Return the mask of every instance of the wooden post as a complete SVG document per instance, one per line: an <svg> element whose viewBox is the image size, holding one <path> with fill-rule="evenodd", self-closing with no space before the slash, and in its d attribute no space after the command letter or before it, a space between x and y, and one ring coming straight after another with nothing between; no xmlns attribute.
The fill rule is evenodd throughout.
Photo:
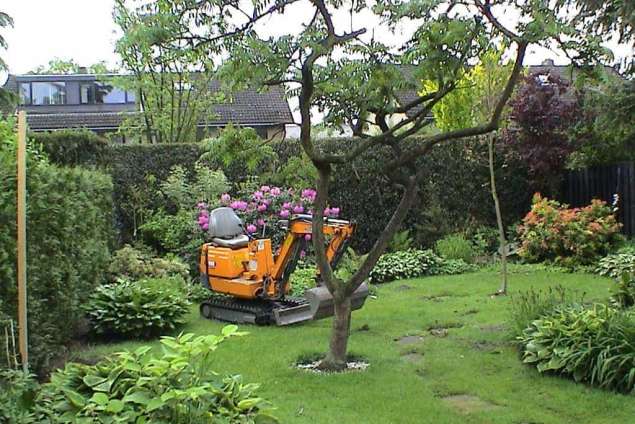
<svg viewBox="0 0 635 424"><path fill-rule="evenodd" d="M17 258L18 306L19 347L22 365L24 372L28 374L28 342L27 319L26 254L26 112L20 111L18 115L18 135L17 158Z"/></svg>

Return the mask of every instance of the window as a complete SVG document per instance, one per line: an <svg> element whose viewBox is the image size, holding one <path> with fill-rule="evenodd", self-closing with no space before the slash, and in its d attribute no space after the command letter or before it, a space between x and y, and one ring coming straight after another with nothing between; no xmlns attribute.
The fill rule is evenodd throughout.
<svg viewBox="0 0 635 424"><path fill-rule="evenodd" d="M19 90L20 104L25 105L30 105L31 103L31 87L30 83L20 83L19 86Z"/></svg>
<svg viewBox="0 0 635 424"><path fill-rule="evenodd" d="M80 84L80 104L95 104L95 89L92 83L86 84Z"/></svg>
<svg viewBox="0 0 635 424"><path fill-rule="evenodd" d="M64 82L31 82L32 105L60 105L66 103L66 88Z"/></svg>
<svg viewBox="0 0 635 424"><path fill-rule="evenodd" d="M119 104L126 103L126 92L110 84L99 82L95 82L95 103L115 104Z"/></svg>

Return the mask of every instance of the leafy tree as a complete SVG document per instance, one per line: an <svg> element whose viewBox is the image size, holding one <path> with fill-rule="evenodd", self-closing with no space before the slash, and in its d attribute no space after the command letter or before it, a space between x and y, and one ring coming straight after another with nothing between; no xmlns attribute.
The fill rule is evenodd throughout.
<svg viewBox="0 0 635 424"><path fill-rule="evenodd" d="M47 65L41 65L28 73L33 74L74 74L78 73L101 74L105 74L114 72L114 70L108 68L107 64L103 61L98 62L87 67L83 67L76 62L73 58L67 59L55 58L50 60Z"/></svg>
<svg viewBox="0 0 635 424"><path fill-rule="evenodd" d="M14 95L10 92L0 87L0 111L4 108L9 108L14 104L16 99ZM0 12L0 29L11 27L13 27L13 19L7 14L3 12ZM7 49L8 45L4 37L1 33L0 36L0 49ZM5 61L0 57L0 71L4 71L7 70L7 65Z"/></svg>
<svg viewBox="0 0 635 424"><path fill-rule="evenodd" d="M503 64L502 57L503 49L489 51L483 54L478 64L468 71L457 85L457 89L450 93L433 108L433 112L436 126L445 131L455 130L468 126L476 125L490 114L495 106L498 93L503 89L511 71L510 64ZM487 143L487 160L490 177L490 187L496 215L501 255L502 277L502 282L497 294L506 294L508 285L507 266L507 254L508 248L496 184L494 156L494 144L498 136L495 131L480 138ZM435 84L429 80L426 85L428 89Z"/></svg>
<svg viewBox="0 0 635 424"><path fill-rule="evenodd" d="M570 137L578 141L578 146L573 154L569 158L569 166L575 168L611 164L623 161L635 160L635 80L626 80L605 74L598 85L587 85L581 97L581 111L576 122L570 133Z"/></svg>
<svg viewBox="0 0 635 424"><path fill-rule="evenodd" d="M635 5L632 1L618 0L576 0L575 3L579 9L576 20L582 25L606 39L610 37L616 32L619 36L619 41L624 43L635 42Z"/></svg>
<svg viewBox="0 0 635 424"><path fill-rule="evenodd" d="M322 280L333 295L335 312L328 354L322 362L323 369L341 369L345 367L351 315L351 296L366 278L407 215L417 196L422 171L415 166L415 161L440 143L489 133L497 129L502 111L514 88L529 44L549 45L551 41L566 39L570 55L578 61L596 61L598 41L584 32L575 31L563 5L553 5L546 1L498 1L495 6L488 0L450 1L430 0L359 2L312 0L303 9L295 7L292 19L288 11L296 0L229 2L222 0L193 1L155 0L152 22L162 24L153 28L155 47L164 51L187 49L192 54L226 59L220 74L234 85L248 82L264 87L282 84L291 96L298 96L302 148L317 171L315 210L313 218L313 245ZM327 206L332 175L340 165L354 161L371 149L385 158L383 173L389 184L378 184L380 190L399 190L402 195L391 217L358 270L346 280L337 277L326 258L325 238L322 232L323 211ZM407 138L428 125L427 115L437 103L454 90L475 59L497 44L507 45L505 53L514 57L510 74L497 98L491 114L476 125L430 134L413 140ZM359 140L353 147L327 150L311 136L316 117L315 110L323 111L325 124L336 128L348 123ZM396 32L408 21L414 28L403 45L390 45L375 38L373 34ZM422 80L434 80L438 89L401 103L398 94L405 89L421 90ZM262 35L262 26L273 19L302 24L277 27L277 36ZM515 25L505 26L498 19L504 12L521 18ZM380 23L371 28L373 20Z"/></svg>
<svg viewBox="0 0 635 424"><path fill-rule="evenodd" d="M552 197L558 193L561 175L569 156L575 149L575 145L569 136L569 128L575 124L579 112L577 102L568 82L554 75L536 73L525 77L516 94L510 103L511 109L509 126L503 132L505 147L509 155L525 163L528 168L530 177L536 190L549 193Z"/></svg>
<svg viewBox="0 0 635 424"><path fill-rule="evenodd" d="M4 12L0 12L0 28L6 28L13 27L14 23L13 19L8 14ZM8 45L3 35L0 33L0 48L7 49ZM6 62L0 58L0 70L6 70L7 68Z"/></svg>
<svg viewBox="0 0 635 424"><path fill-rule="evenodd" d="M174 34L177 29L165 17L172 14L178 5L163 1L152 2L138 9L128 8L125 0L115 0L114 19L124 34L116 43L116 52L121 56L123 68L133 73L131 78L120 78L117 83L137 93L137 99L141 107L141 113L129 119L124 123L122 131L133 138L138 134L140 128L144 128L145 139L148 143L161 142L184 142L196 139L198 125L210 116L210 107L224 97L220 93L214 94L210 89L214 67L202 51L187 49L188 42L184 39L176 48L168 49L157 46L155 42L168 34ZM194 26L194 17L190 22Z"/></svg>

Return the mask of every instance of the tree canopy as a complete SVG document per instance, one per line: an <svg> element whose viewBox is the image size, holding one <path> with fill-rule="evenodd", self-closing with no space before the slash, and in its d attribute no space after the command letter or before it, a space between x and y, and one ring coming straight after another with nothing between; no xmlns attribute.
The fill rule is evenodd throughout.
<svg viewBox="0 0 635 424"><path fill-rule="evenodd" d="M404 219L417 194L420 172L414 162L439 143L488 133L498 128L501 115L519 77L528 45L538 45L564 50L575 65L597 63L611 53L601 47L601 39L569 13L570 1L465 0L457 1L425 0L334 1L318 0L257 0L250 2L219 0L156 0L143 11L152 16L146 20L152 37L152 45L165 52L183 52L206 61L230 88L248 84L264 89L276 85L284 87L289 96L298 97L300 121L300 140L304 151L317 170L317 195L313 220L313 245L322 280L334 296L335 316L329 352L323 364L330 369L344 366L350 316L350 296L364 281ZM383 173L390 183L386 189L400 189L403 197L360 268L346 282L337 278L326 258L322 221L332 174L338 165L354 161L370 150L385 157ZM432 109L459 86L460 82L484 53L500 45L506 46L502 54L510 59L510 72L488 115L475 123L465 123L463 127L430 134L413 140L406 140L430 123L427 117ZM326 126L350 125L359 141L352 147L325 151L311 134L320 111ZM420 81L433 81L435 90L423 92ZM404 100L404 90L420 93Z"/></svg>
<svg viewBox="0 0 635 424"><path fill-rule="evenodd" d="M28 73L33 74L74 74L78 73L101 74L105 74L115 72L115 70L109 68L104 60L88 66L83 66L77 63L74 59L71 58L67 59L55 58L50 60L47 65L40 65Z"/></svg>

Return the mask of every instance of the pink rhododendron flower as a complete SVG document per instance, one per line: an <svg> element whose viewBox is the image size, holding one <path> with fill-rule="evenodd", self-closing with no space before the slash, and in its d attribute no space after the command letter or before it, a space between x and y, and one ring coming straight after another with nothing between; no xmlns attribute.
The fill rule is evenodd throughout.
<svg viewBox="0 0 635 424"><path fill-rule="evenodd" d="M257 227L255 225L251 224L250 224L248 225L247 225L246 229L248 233L253 233L257 231Z"/></svg>
<svg viewBox="0 0 635 424"><path fill-rule="evenodd" d="M200 210L205 209L207 208L207 204L204 202L200 202L197 204L197 208Z"/></svg>
<svg viewBox="0 0 635 424"><path fill-rule="evenodd" d="M209 227L208 223L205 223L201 225L202 230L207 231Z"/></svg>
<svg viewBox="0 0 635 424"><path fill-rule="evenodd" d="M312 189L303 189L301 193L301 197L310 201L311 202L313 202L314 201L317 194L318 193L314 190Z"/></svg>
<svg viewBox="0 0 635 424"><path fill-rule="evenodd" d="M263 204L258 205L257 209L259 212L263 212L267 210L267 205L263 203Z"/></svg>
<svg viewBox="0 0 635 424"><path fill-rule="evenodd" d="M281 193L281 189L278 187L274 187L270 189L270 194L275 197L280 195Z"/></svg>
<svg viewBox="0 0 635 424"><path fill-rule="evenodd" d="M279 214L281 218L288 218L290 214L289 210L287 209L282 209Z"/></svg>
<svg viewBox="0 0 635 424"><path fill-rule="evenodd" d="M306 255L306 253L303 249L300 253L300 258L303 259Z"/></svg>
<svg viewBox="0 0 635 424"><path fill-rule="evenodd" d="M263 196L264 196L262 191L255 191L252 196L255 200L259 200L263 198Z"/></svg>
<svg viewBox="0 0 635 424"><path fill-rule="evenodd" d="M221 202L224 204L228 204L230 202L231 198L231 196L227 193L225 193L221 195Z"/></svg>
<svg viewBox="0 0 635 424"><path fill-rule="evenodd" d="M269 199L264 199L262 202L268 206L271 204L271 200Z"/></svg>
<svg viewBox="0 0 635 424"><path fill-rule="evenodd" d="M304 207L301 205L297 205L293 207L293 212L297 214L304 212Z"/></svg>
<svg viewBox="0 0 635 424"><path fill-rule="evenodd" d="M330 208L328 207L324 209L323 215L326 217L330 217L332 213Z"/></svg>
<svg viewBox="0 0 635 424"><path fill-rule="evenodd" d="M310 241L312 239L312 235L310 234L306 234L304 237L304 238L306 241Z"/></svg>
<svg viewBox="0 0 635 424"><path fill-rule="evenodd" d="M264 219L261 218L257 220L257 224L259 227L263 227L265 224L265 223Z"/></svg>
<svg viewBox="0 0 635 424"><path fill-rule="evenodd" d="M269 187L271 186L269 186L263 185L265 186L261 186L260 190L264 193L265 193L269 192L271 188Z"/></svg>
<svg viewBox="0 0 635 424"><path fill-rule="evenodd" d="M338 207L334 207L332 208L331 209L331 215L332 217L336 217L338 216L340 212L340 208Z"/></svg>
<svg viewBox="0 0 635 424"><path fill-rule="evenodd" d="M290 202L284 202L282 206L283 209L290 209L292 206Z"/></svg>
<svg viewBox="0 0 635 424"><path fill-rule="evenodd" d="M245 210L248 208L248 203L244 201L233 201L235 202L231 202L230 207L233 209L244 211Z"/></svg>

